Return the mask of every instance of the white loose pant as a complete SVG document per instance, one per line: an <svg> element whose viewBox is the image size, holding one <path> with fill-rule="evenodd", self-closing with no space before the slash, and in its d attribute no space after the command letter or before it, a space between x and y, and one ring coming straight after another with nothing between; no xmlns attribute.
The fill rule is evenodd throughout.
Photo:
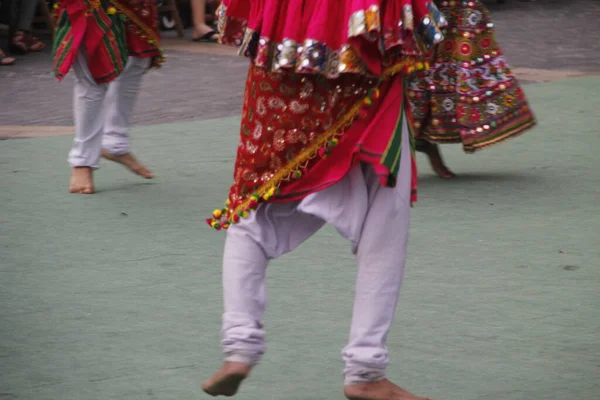
<svg viewBox="0 0 600 400"><path fill-rule="evenodd" d="M268 260L278 257L294 249L329 222L351 243L358 262L355 299L349 341L342 353L345 364L344 374L346 385L383 379L388 362L386 339L394 314L402 280L406 255L409 223L411 172L411 157L407 126L403 126L401 163L397 186L393 188L382 187L371 166L364 164L356 166L335 186L313 194L298 202L262 204L245 219L229 228L225 245L223 265L224 307L222 334L222 345L226 361L234 361L252 365L257 364L265 350L263 324L266 301L265 277Z"/></svg>
<svg viewBox="0 0 600 400"><path fill-rule="evenodd" d="M75 75L74 104L75 136L68 160L72 167L87 167L98 168L102 147L112 154L119 155L129 152L129 138L128 134L131 115L141 83L143 73L150 66L150 59L129 57L125 68L117 78L109 83L98 85L93 78L87 66L86 52L80 50L73 65Z"/></svg>

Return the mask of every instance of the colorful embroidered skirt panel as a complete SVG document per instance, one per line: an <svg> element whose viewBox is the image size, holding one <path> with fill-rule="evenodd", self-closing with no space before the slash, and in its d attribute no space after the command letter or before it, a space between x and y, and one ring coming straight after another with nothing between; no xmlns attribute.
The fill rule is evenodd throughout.
<svg viewBox="0 0 600 400"><path fill-rule="evenodd" d="M445 38L433 51L430 70L412 73L408 86L408 97L414 120L414 127L417 138L438 143L462 143L465 152L473 152L517 135L535 125L535 119L523 91L505 59L495 39L493 25L488 11L480 0L466 2L454 1L438 1L439 9L446 17L449 25L443 29Z"/></svg>

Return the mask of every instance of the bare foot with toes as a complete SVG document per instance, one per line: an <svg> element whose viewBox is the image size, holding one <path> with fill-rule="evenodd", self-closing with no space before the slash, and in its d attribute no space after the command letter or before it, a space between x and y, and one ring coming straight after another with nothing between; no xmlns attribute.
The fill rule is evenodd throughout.
<svg viewBox="0 0 600 400"><path fill-rule="evenodd" d="M106 150L102 148L102 157L115 162L122 164L132 172L146 179L151 179L155 176L148 168L137 160L131 152L120 155L115 155L110 153Z"/></svg>
<svg viewBox="0 0 600 400"><path fill-rule="evenodd" d="M426 141L418 141L416 150L425 153L428 157L431 166L435 173L440 177L444 179L451 179L456 176L445 164L441 155L438 144L431 143Z"/></svg>
<svg viewBox="0 0 600 400"><path fill-rule="evenodd" d="M202 384L203 391L212 396L224 396L229 397L236 394L242 382L249 374L251 369L250 365L234 362L225 362L219 371L218 371L209 379Z"/></svg>
<svg viewBox="0 0 600 400"><path fill-rule="evenodd" d="M386 379L374 382L368 382L345 386L344 393L347 399L352 400L430 400L422 397L416 396L396 385Z"/></svg>
<svg viewBox="0 0 600 400"><path fill-rule="evenodd" d="M76 194L93 194L94 192L93 179L92 174L93 176L92 168L88 167L73 167L70 182L69 192Z"/></svg>

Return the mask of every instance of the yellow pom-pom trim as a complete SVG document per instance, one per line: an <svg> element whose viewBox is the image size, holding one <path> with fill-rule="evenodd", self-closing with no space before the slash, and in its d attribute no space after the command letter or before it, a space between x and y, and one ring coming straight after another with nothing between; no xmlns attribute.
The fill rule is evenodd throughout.
<svg viewBox="0 0 600 400"><path fill-rule="evenodd" d="M117 13L117 9L114 7L110 7L107 9L107 13L110 15L113 15Z"/></svg>
<svg viewBox="0 0 600 400"><path fill-rule="evenodd" d="M267 201L274 196L276 192L276 188L271 188L263 195L263 199Z"/></svg>

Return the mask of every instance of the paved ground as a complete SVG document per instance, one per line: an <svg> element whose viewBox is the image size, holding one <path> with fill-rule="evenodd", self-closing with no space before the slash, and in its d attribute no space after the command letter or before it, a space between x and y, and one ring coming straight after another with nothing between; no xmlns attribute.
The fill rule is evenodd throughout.
<svg viewBox="0 0 600 400"><path fill-rule="evenodd" d="M218 337L221 306L219 266L224 235L209 230L202 220L223 201L229 186L239 119L239 99L246 63L222 48L169 41L169 65L148 76L136 116L135 148L159 176L154 182L140 181L115 165L106 165L97 175L98 194L86 197L67 195L68 170L64 161L68 147L70 83L56 84L49 74L49 61L41 55L24 57L18 69L0 69L0 137L24 137L32 134L52 137L0 141L0 399L52 400L139 399L182 400L204 398L198 383L219 365ZM597 35L600 4L592 1L538 1L534 3L509 2L506 6L492 5L501 40L508 57L528 83L525 88L541 124L522 137L473 156L465 156L456 145L443 147L447 159L460 178L447 183L433 177L420 157L420 200L413 212L409 266L389 346L393 356L389 376L413 390L440 400L597 400L600 396L600 213L598 207L600 76L566 77L600 72ZM354 273L353 261L346 243L331 229L325 229L296 252L277 261L271 268L268 318L268 356L240 395L242 399L328 400L342 398L340 350L347 338Z"/></svg>

